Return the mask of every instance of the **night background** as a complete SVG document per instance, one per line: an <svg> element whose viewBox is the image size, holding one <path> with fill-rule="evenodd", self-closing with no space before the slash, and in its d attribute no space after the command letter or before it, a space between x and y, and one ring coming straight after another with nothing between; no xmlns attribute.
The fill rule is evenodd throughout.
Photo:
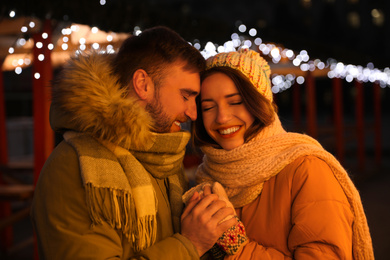
<svg viewBox="0 0 390 260"><path fill-rule="evenodd" d="M253 42L259 37L264 44L270 43L282 50L293 50L297 56L304 49L310 56L309 64L316 60L323 61L326 67L322 73L318 68L313 73L315 80L315 111L310 111L307 70L300 71L291 59L284 63L273 63L270 55L266 57L274 73L287 71L293 75L292 85L275 94L282 122L287 130L310 133L309 118L311 113L315 113L316 129L314 136L329 151L337 156L337 146L340 139L336 138L334 104L334 78L327 73L332 70L330 62L349 64L380 73L380 78L361 81L363 100L363 119L358 118L358 91L356 86L357 78L349 79L345 74L337 76L341 81L343 94L341 100L342 112L344 153L342 163L350 174L360 192L372 235L376 259L387 259L390 228L388 221L390 217L390 46L390 1L380 0L207 0L167 0L163 1L153 0L134 1L114 0L70 0L66 1L44 0L18 1L2 0L0 6L0 59L3 63L10 54L10 47L15 47L18 39L30 40L35 32L21 32L8 26L14 19L23 18L27 21L31 18L41 21L51 20L54 39L62 38L61 29L76 24L89 25L105 32L132 34L157 25L164 25L173 29L202 52L206 49L207 43L212 42L216 50L235 37ZM33 182L31 158L33 154L33 124L32 65L25 66L22 73L15 73L16 69L7 69L3 64L4 111L7 134L9 163L0 166L0 177L4 177L0 185L0 207L8 203L13 213L28 207L32 197L15 200L2 195L1 188L10 183L29 184ZM1 259L34 259L32 228L26 215L9 224L6 212L0 210ZM364 165L360 159L358 138L364 129ZM186 166L191 175L194 165L187 162ZM298 84L298 74L305 78L304 82ZM60 64L54 67L54 76L61 68ZM259 51L260 46L253 44L252 48ZM251 28L257 33L250 36ZM301 116L296 118L296 108ZM14 11L14 17L9 16Z"/></svg>

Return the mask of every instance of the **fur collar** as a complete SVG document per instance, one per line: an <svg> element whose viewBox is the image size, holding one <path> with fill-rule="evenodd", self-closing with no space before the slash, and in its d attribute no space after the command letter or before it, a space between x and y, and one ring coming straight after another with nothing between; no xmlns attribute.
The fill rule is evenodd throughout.
<svg viewBox="0 0 390 260"><path fill-rule="evenodd" d="M53 83L52 90L52 102L50 112L50 122L53 129L57 131L71 130L86 133L98 139L108 141L121 146L127 149L131 146L134 147L141 147L144 142L151 137L150 127L152 123L152 120L148 113L137 103L137 99L127 97L127 87L121 88L117 81L117 77L112 74L110 63L112 58L110 54L103 54L94 53L90 54L81 54L76 57L72 58L64 68L61 74Z"/></svg>

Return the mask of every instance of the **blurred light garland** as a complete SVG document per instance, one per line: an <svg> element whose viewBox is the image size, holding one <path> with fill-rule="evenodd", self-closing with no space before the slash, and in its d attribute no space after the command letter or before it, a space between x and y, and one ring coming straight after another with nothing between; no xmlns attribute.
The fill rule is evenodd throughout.
<svg viewBox="0 0 390 260"><path fill-rule="evenodd" d="M350 64L345 64L330 57L326 62L319 59L312 60L306 50L295 52L291 49L279 47L271 43L265 44L260 37L253 39L256 34L253 33L255 29L249 29L249 38L245 35L240 35L234 32L231 36L231 39L220 45L211 42L207 42L202 51L201 46L197 41L194 45L206 59L218 53L235 51L241 48L250 48L260 52L264 56L268 57L272 63L277 64L284 58L289 59L295 67L299 67L302 72L327 69L328 67L329 71L327 74L328 78L340 78L350 82L354 80L362 82L378 82L382 88L390 87L390 67L381 70L375 67L373 63L368 63L366 67ZM281 75L273 74L271 80L273 85L272 90L275 94L281 92L291 87L294 83L303 84L306 79L302 76L297 76L293 74ZM240 24L237 29L242 33L246 31L246 25Z"/></svg>
<svg viewBox="0 0 390 260"><path fill-rule="evenodd" d="M238 24L238 30L242 33L248 32L249 37L246 35L240 35L234 32L231 36L231 39L220 45L211 42L207 42L203 49L198 39L191 43L189 43L199 50L205 59L218 53L235 51L241 48L250 48L260 52L264 56L268 57L272 63L277 64L283 59L288 59L295 66L304 72L309 71L322 70L328 67L329 71L327 74L328 78L340 78L344 79L348 82L355 80L362 82L378 82L382 88L390 87L390 68L388 67L382 70L375 68L374 63L368 63L366 67L343 63L331 58L326 61L322 61L318 59L311 59L307 51L303 50L296 52L290 49L277 46L271 43L264 43L260 37L256 37L257 31L254 27L248 30L244 24ZM303 84L306 79L302 76L297 76L293 74L281 75L273 74L271 79L273 92L278 93L290 88L294 83ZM72 26L61 30L63 37L62 49L67 51L68 45L67 43L72 33L77 30L77 26L73 25ZM23 46L26 41L22 35L16 42L16 46L9 46L9 53L13 54L16 48ZM15 69L15 73L20 74L22 71L20 66L24 63L29 66L31 62L26 58L26 62L20 61L13 62ZM85 38L80 38L79 40L77 53L86 49ZM35 24L29 21L28 26L24 25L20 28L23 35L28 32L28 27L33 28ZM134 27L133 35L138 35L143 32L138 25ZM116 51L112 45L108 45L105 52L113 53ZM96 42L91 44L92 48L99 49L100 45ZM91 33L96 33L100 30L96 27L91 27ZM107 44L113 40L112 35L107 35ZM48 47L52 51L55 44L50 43ZM37 48L42 48L41 42L36 43ZM42 37L47 39L47 33L43 32ZM10 16L14 17L15 13L10 13Z"/></svg>

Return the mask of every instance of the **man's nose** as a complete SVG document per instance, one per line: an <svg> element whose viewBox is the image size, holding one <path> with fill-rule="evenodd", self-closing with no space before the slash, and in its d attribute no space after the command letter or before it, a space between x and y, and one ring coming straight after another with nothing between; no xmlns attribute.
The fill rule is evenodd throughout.
<svg viewBox="0 0 390 260"><path fill-rule="evenodd" d="M197 109L195 100L194 100L190 102L189 101L188 109L187 107L186 115L193 121L195 121L197 117Z"/></svg>

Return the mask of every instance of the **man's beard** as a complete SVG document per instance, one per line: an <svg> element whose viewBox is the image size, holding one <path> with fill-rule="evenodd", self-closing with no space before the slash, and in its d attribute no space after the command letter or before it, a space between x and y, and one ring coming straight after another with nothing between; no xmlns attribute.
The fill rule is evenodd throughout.
<svg viewBox="0 0 390 260"><path fill-rule="evenodd" d="M153 102L152 103L148 103L145 108L148 113L150 114L154 121L154 125L153 130L158 133L166 133L170 132L171 127L173 123L173 122L165 112L164 113L163 107L159 101L159 99L158 95L156 95Z"/></svg>

